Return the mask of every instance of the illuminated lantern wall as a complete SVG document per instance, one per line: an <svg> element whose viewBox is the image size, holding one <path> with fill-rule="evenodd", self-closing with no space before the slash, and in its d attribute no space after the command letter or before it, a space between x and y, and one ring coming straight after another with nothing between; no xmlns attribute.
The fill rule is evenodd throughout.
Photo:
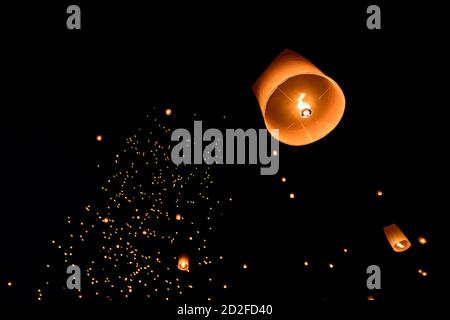
<svg viewBox="0 0 450 320"><path fill-rule="evenodd" d="M324 137L334 129L342 118L345 107L345 98L343 92L335 81L324 74L310 62L298 54L286 49L273 61L254 84L253 89L261 109L267 129L275 138L286 144L296 146L305 145L316 141ZM279 129L278 136L272 129Z"/></svg>
<svg viewBox="0 0 450 320"><path fill-rule="evenodd" d="M182 256L181 254L178 260L178 269L182 271L189 271L189 258L188 256L183 254Z"/></svg>
<svg viewBox="0 0 450 320"><path fill-rule="evenodd" d="M410 242L400 229L395 223L384 228L384 232L387 239L391 246L395 252L401 252L405 251L410 248L411 244Z"/></svg>

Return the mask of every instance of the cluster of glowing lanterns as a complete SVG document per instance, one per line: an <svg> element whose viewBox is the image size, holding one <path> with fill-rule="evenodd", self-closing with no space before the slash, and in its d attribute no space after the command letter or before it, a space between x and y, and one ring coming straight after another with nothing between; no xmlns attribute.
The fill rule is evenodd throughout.
<svg viewBox="0 0 450 320"><path fill-rule="evenodd" d="M279 141L292 146L300 146L312 143L328 135L339 123L344 113L345 105L345 96L337 83L322 72L308 60L296 53L286 49L270 64L253 85L253 90L258 102L268 131ZM393 224L384 228L385 235L394 252L402 252L407 250L411 247L411 243L397 225ZM183 253L178 260L178 269L182 271L189 271L189 257ZM426 239L422 237L418 239L420 244L426 244ZM166 109L165 114L169 117L172 113L172 109ZM293 200L296 194L292 193L288 196ZM381 197L383 192L378 190L377 195ZM177 214L176 220L181 220L181 215ZM286 182L286 178L282 177L282 182ZM335 268L331 263L328 268ZM305 266L309 265L305 261Z"/></svg>

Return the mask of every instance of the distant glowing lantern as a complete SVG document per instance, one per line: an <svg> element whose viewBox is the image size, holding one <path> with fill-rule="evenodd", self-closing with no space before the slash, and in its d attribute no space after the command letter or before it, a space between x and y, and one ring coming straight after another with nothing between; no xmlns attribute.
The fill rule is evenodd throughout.
<svg viewBox="0 0 450 320"><path fill-rule="evenodd" d="M427 242L426 238L425 238L421 236L418 237L418 242L423 245L427 243Z"/></svg>
<svg viewBox="0 0 450 320"><path fill-rule="evenodd" d="M100 142L104 139L103 138L102 135L97 135L96 138L97 141Z"/></svg>
<svg viewBox="0 0 450 320"><path fill-rule="evenodd" d="M384 193L380 190L377 191L377 196L381 197L383 194Z"/></svg>
<svg viewBox="0 0 450 320"><path fill-rule="evenodd" d="M392 224L384 228L384 232L386 237L394 251L397 252L401 252L405 251L410 248L411 244L410 242L396 224Z"/></svg>
<svg viewBox="0 0 450 320"><path fill-rule="evenodd" d="M170 116L172 113L172 109L169 108L165 110L165 114L168 116Z"/></svg>
<svg viewBox="0 0 450 320"><path fill-rule="evenodd" d="M182 218L181 214L177 213L179 214L176 214L175 219L178 221L180 221Z"/></svg>
<svg viewBox="0 0 450 320"><path fill-rule="evenodd" d="M270 133L280 141L289 145L298 146L305 145L316 141L326 136L336 127L343 115L345 107L345 97L340 87L335 81L324 74L310 62L298 54L286 49L273 61L254 84L253 89L261 109L266 126ZM277 134L273 129L279 129Z"/></svg>
<svg viewBox="0 0 450 320"><path fill-rule="evenodd" d="M181 254L178 260L178 269L182 271L189 271L189 259L188 255L183 254L182 256Z"/></svg>

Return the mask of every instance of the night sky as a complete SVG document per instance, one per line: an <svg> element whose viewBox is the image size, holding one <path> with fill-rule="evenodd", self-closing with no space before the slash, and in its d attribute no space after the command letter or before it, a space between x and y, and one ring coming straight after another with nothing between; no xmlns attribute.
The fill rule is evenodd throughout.
<svg viewBox="0 0 450 320"><path fill-rule="evenodd" d="M438 161L438 125L426 118L443 107L435 85L438 60L439 19L433 18L435 9L377 2L382 12L382 30L366 29L366 8L373 2L347 3L276 2L250 5L167 3L163 5L76 1L82 11L82 30L66 30L66 9L70 3L16 4L2 7L2 77L0 130L1 148L0 291L1 303L18 305L99 304L132 304L166 308L166 316L174 315L178 305L273 304L274 314L295 314L307 306L392 307L405 304L417 309L424 309L433 301L433 225L439 213L437 181L442 179ZM193 129L194 120L203 120L203 128L266 128L251 86L276 56L286 48L300 53L339 84L346 97L346 110L339 126L323 139L301 148L280 144L280 170L275 176L260 176L260 165L195 165L178 168L163 156L171 148L170 133L177 128ZM413 245L404 253L394 253L383 232L383 227L396 223ZM82 268L82 293L65 289L66 267L73 262ZM108 210L108 198L122 191L131 198L140 191L149 196L144 200L133 199L118 210ZM366 268L374 264L381 267L381 290L368 290ZM123 279L134 256L142 267L148 254L151 267L131 281ZM178 271L174 257L182 253L190 254L191 272ZM103 256L121 254L116 270ZM91 277L108 278L114 283L91 285ZM156 210L164 222L145 215L155 204ZM128 169L135 177L124 187L120 186ZM188 183L185 189L173 184L175 178ZM143 159L137 160L129 152L144 152ZM157 173L162 175L160 184L151 184ZM78 240L89 228L86 243ZM84 272L95 260L90 277ZM103 231L117 238L105 241ZM424 237L428 243L421 245L417 237ZM170 285L155 275L174 281ZM175 244L169 244L168 235L173 236Z"/></svg>

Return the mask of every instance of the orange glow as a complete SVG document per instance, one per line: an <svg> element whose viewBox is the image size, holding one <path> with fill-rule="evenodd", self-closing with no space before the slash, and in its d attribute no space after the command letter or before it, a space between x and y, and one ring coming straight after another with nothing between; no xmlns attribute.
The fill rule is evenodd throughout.
<svg viewBox="0 0 450 320"><path fill-rule="evenodd" d="M282 177L281 180L284 184L286 181L287 181L285 177Z"/></svg>
<svg viewBox="0 0 450 320"><path fill-rule="evenodd" d="M11 281L7 283L8 288L9 287L12 287L13 283Z"/></svg>
<svg viewBox="0 0 450 320"><path fill-rule="evenodd" d="M170 116L172 113L172 109L168 108L165 110L165 114L168 116Z"/></svg>
<svg viewBox="0 0 450 320"><path fill-rule="evenodd" d="M427 241L424 237L420 236L418 238L418 242L423 245L427 243Z"/></svg>
<svg viewBox="0 0 450 320"><path fill-rule="evenodd" d="M401 252L405 251L409 249L411 245L410 241L409 241L400 229L396 224L392 224L392 225L385 227L384 230L385 235L391 246L395 252Z"/></svg>
<svg viewBox="0 0 450 320"><path fill-rule="evenodd" d="M380 190L377 191L377 196L381 197L383 194L384 193Z"/></svg>
<svg viewBox="0 0 450 320"><path fill-rule="evenodd" d="M374 296L370 295L368 295L367 300L370 301L374 301L375 300Z"/></svg>
<svg viewBox="0 0 450 320"><path fill-rule="evenodd" d="M181 214L177 213L179 214L176 214L175 219L178 221L180 221L182 218Z"/></svg>
<svg viewBox="0 0 450 320"><path fill-rule="evenodd" d="M103 138L102 135L97 135L96 138L97 141L100 142L104 139Z"/></svg>
<svg viewBox="0 0 450 320"><path fill-rule="evenodd" d="M304 266L308 266L309 265L308 261L305 261L304 264Z"/></svg>
<svg viewBox="0 0 450 320"><path fill-rule="evenodd" d="M348 253L348 249L346 248L343 249L344 253Z"/></svg>
<svg viewBox="0 0 450 320"><path fill-rule="evenodd" d="M425 277L429 274L428 273L424 271L422 271L421 275Z"/></svg>
<svg viewBox="0 0 450 320"><path fill-rule="evenodd" d="M308 118L311 116L312 112L312 110L311 105L303 101L306 95L305 93L300 93L300 94L297 100L298 101L297 108L299 109L300 117L304 118Z"/></svg>
<svg viewBox="0 0 450 320"><path fill-rule="evenodd" d="M289 197L291 198L289 199L294 199L295 198L295 194L294 193L290 193Z"/></svg>
<svg viewBox="0 0 450 320"><path fill-rule="evenodd" d="M109 223L109 219L107 218L105 218L101 221L106 224L107 223Z"/></svg>
<svg viewBox="0 0 450 320"><path fill-rule="evenodd" d="M286 49L270 64L253 85L253 90L258 102L268 131L278 140L288 145L299 146L312 143L326 136L337 126L343 115L345 107L345 97L339 85L332 79L323 73L309 61L295 52Z"/></svg>
<svg viewBox="0 0 450 320"><path fill-rule="evenodd" d="M331 269L335 268L334 267L334 266L331 262L329 265L330 270Z"/></svg>
<svg viewBox="0 0 450 320"><path fill-rule="evenodd" d="M179 256L178 263L178 269L182 271L189 271L189 257L187 255L183 254Z"/></svg>
<svg viewBox="0 0 450 320"><path fill-rule="evenodd" d="M242 266L243 269L247 269L248 267L246 263L245 262Z"/></svg>

